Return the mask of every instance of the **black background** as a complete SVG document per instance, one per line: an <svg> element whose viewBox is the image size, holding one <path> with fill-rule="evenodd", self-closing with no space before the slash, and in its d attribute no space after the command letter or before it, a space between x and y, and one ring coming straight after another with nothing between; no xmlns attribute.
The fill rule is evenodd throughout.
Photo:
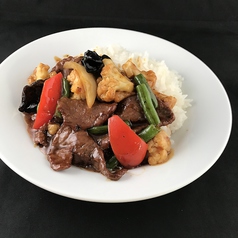
<svg viewBox="0 0 238 238"><path fill-rule="evenodd" d="M64 1L42 1L38 0L20 1L0 0L0 62L20 47L40 37L60 31L77 28L97 26L122 28L140 31L164 38L186 49L197 56L211 68L219 78L226 90L231 102L233 113L233 129L227 147L215 165L201 177L192 183L179 190L161 197L139 202L116 204L107 204L79 201L59 196L46 191L33 185L13 172L0 160L0 237L110 237L238 237L238 159L237 146L238 142L237 113L238 101L237 97L238 81L238 0L215 0L177 1L173 0L143 1L110 1L100 0L76 1L72 0ZM10 149L14 149L14 145L7 145Z"/></svg>

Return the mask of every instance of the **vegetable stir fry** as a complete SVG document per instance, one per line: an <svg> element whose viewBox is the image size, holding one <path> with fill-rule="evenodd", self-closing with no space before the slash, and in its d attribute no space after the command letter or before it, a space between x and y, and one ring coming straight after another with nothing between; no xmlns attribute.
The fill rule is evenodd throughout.
<svg viewBox="0 0 238 238"><path fill-rule="evenodd" d="M43 150L52 168L57 171L66 169L73 165L99 172L111 180L118 180L130 169L147 164L152 165L164 163L170 158L172 150L170 139L163 128L172 123L176 119L172 110L176 102L176 98L162 94L155 90L156 74L151 70L142 72L130 59L119 68L108 55L99 55L94 51L87 50L82 56L67 56L57 60L56 64L52 69L47 65L40 63L28 78L28 84L23 88L21 104L18 110L23 113L31 133L33 142Z"/></svg>

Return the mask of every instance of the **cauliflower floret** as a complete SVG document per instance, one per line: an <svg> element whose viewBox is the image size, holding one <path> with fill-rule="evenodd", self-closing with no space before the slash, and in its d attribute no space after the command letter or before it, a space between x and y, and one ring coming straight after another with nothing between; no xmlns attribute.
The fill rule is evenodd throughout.
<svg viewBox="0 0 238 238"><path fill-rule="evenodd" d="M76 70L72 70L70 74L67 76L67 80L69 81L72 86L71 87L71 92L73 93L72 98L75 99L85 99L86 97L85 91L81 80L80 79L80 78Z"/></svg>
<svg viewBox="0 0 238 238"><path fill-rule="evenodd" d="M111 59L103 59L104 66L101 72L101 74L102 78L99 78L98 81L97 94L100 99L106 102L110 102L113 101L118 102L122 100L132 94L134 88L134 84L125 76L124 77Z"/></svg>
<svg viewBox="0 0 238 238"><path fill-rule="evenodd" d="M131 59L130 58L127 62L122 65L122 68L126 74L128 78L131 78L139 74L143 74L151 88L153 88L157 79L156 75L153 70L143 71L139 70L135 64L133 63Z"/></svg>
<svg viewBox="0 0 238 238"><path fill-rule="evenodd" d="M166 105L167 106L171 109L174 107L177 101L177 99L175 97L166 95L158 92L155 90L153 90L154 95L155 93L156 98L157 98L163 101Z"/></svg>
<svg viewBox="0 0 238 238"><path fill-rule="evenodd" d="M40 63L34 70L32 74L30 75L28 79L28 83L30 84L40 79L43 79L44 80L50 77L50 75L48 71L50 68L50 66L42 63Z"/></svg>
<svg viewBox="0 0 238 238"><path fill-rule="evenodd" d="M149 152L148 162L150 165L154 165L159 164L166 162L170 158L170 154L172 150L171 146L171 142L170 139L164 130L161 130L153 139L148 142L148 154Z"/></svg>

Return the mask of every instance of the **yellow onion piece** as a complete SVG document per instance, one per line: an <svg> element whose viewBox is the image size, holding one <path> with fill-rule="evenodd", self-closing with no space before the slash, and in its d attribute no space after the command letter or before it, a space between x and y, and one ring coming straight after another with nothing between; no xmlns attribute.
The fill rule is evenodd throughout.
<svg viewBox="0 0 238 238"><path fill-rule="evenodd" d="M71 61L68 61L64 63L64 68L67 69L72 69L76 70L79 76L84 88L86 97L87 106L90 108L92 107L95 101L96 97L96 81L93 75L87 72L85 68L81 65L75 62Z"/></svg>

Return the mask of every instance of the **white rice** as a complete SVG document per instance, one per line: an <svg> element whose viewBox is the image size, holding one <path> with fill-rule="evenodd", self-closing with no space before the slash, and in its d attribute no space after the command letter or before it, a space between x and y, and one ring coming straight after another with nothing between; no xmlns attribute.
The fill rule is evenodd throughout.
<svg viewBox="0 0 238 238"><path fill-rule="evenodd" d="M161 93L171 96L174 96L177 100L176 104L173 109L173 112L175 116L175 121L168 126L172 133L181 128L184 122L187 118L186 111L187 113L187 108L191 106L191 101L193 100L187 98L187 95L183 94L181 89L184 78L176 72L168 68L164 61L157 61L150 58L148 53L144 52L143 54L139 53L133 53L128 51L122 47L117 45L112 45L108 47L96 47L95 50L99 55L105 54L109 56L118 67L121 68L121 65L125 63L128 59L132 59L133 63L141 70L153 70L157 76L157 80L155 86L156 90Z"/></svg>

